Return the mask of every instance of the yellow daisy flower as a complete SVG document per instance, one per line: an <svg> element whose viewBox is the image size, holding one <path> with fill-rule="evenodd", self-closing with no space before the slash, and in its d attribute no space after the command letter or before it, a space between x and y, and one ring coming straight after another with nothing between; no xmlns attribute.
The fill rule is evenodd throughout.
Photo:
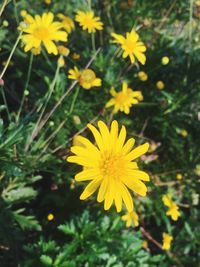
<svg viewBox="0 0 200 267"><path fill-rule="evenodd" d="M101 86L101 79L96 77L96 75L94 71L90 69L86 69L79 71L77 67L74 67L74 69L70 69L68 75L69 73L68 78L70 79L77 80L81 86L85 89L91 89L93 87L97 87Z"/></svg>
<svg viewBox="0 0 200 267"><path fill-rule="evenodd" d="M114 87L111 88L110 93L113 97L107 103L105 107L108 108L112 106L114 106L114 113L116 113L119 111L126 113L124 114L129 114L130 112L130 107L132 107L132 105L137 104L144 99L143 98L141 91L133 91L130 87L129 89L127 83L123 82L122 89L122 91L118 92L115 91Z"/></svg>
<svg viewBox="0 0 200 267"><path fill-rule="evenodd" d="M48 221L52 221L54 218L54 216L51 212L50 215L49 213L47 217Z"/></svg>
<svg viewBox="0 0 200 267"><path fill-rule="evenodd" d="M42 46L40 45L44 45L46 49L49 54L53 53L54 55L58 55L58 50L54 42L59 41L67 41L67 33L63 31L59 30L63 26L58 22L53 22L54 16L51 12L47 13L43 13L42 16L38 15L37 14L34 18L30 15L26 15L25 18L25 22L27 23L26 27L22 27L22 29L25 34L23 34L21 38L24 44L25 44L24 51L26 52L32 49L33 48L38 48Z"/></svg>
<svg viewBox="0 0 200 267"><path fill-rule="evenodd" d="M163 242L162 249L165 250L169 250L171 246L171 242L173 239L174 238L170 235L166 233L163 233Z"/></svg>
<svg viewBox="0 0 200 267"><path fill-rule="evenodd" d="M166 215L171 216L172 220L177 221L179 216L180 216L179 207L175 204L177 203L173 202L170 195L163 195L162 200L165 206L169 207L168 212L167 210Z"/></svg>
<svg viewBox="0 0 200 267"><path fill-rule="evenodd" d="M177 181L178 180L182 180L183 179L183 175L181 173L177 173L176 176Z"/></svg>
<svg viewBox="0 0 200 267"><path fill-rule="evenodd" d="M187 137L188 135L188 134L187 130L183 129L180 131L180 135L183 137Z"/></svg>
<svg viewBox="0 0 200 267"><path fill-rule="evenodd" d="M167 65L169 62L169 57L165 56L161 58L163 59L161 61L162 65Z"/></svg>
<svg viewBox="0 0 200 267"><path fill-rule="evenodd" d="M100 17L96 17L94 16L94 12L92 11L85 12L81 11L77 11L77 15L76 15L75 19L83 29L83 30L87 30L89 33L93 33L97 31L95 30L103 30L103 24L100 20Z"/></svg>
<svg viewBox="0 0 200 267"><path fill-rule="evenodd" d="M133 211L129 212L121 217L123 221L126 221L126 227L131 227L132 223L136 228L139 224L138 219L138 215L135 211L134 209Z"/></svg>
<svg viewBox="0 0 200 267"><path fill-rule="evenodd" d="M157 81L156 85L157 89L162 90L165 88L165 84L161 81Z"/></svg>
<svg viewBox="0 0 200 267"><path fill-rule="evenodd" d="M90 181L83 192L80 197L81 200L85 200L93 194L99 188L97 199L98 202L104 202L104 209L107 210L111 207L114 201L117 212L121 212L123 201L129 213L133 211L133 203L131 195L128 190L127 187L136 193L142 196L145 196L147 191L147 186L141 181L149 181L149 174L139 170L137 164L134 160L147 152L149 145L148 143L141 145L134 149L132 149L135 141L133 138L129 139L125 144L126 134L126 129L123 125L119 132L118 121L113 121L109 130L105 122L99 121L98 123L99 131L92 125L88 123L88 127L91 131L95 139L96 145L92 144L87 138L81 136L77 137L84 147L80 146L74 146L70 149L75 155L67 157L67 161L83 166L83 170L75 176L75 181Z"/></svg>
<svg viewBox="0 0 200 267"><path fill-rule="evenodd" d="M135 63L135 58L142 64L144 65L146 61L146 57L144 53L146 50L146 48L143 42L139 41L139 36L133 29L131 32L127 32L125 37L121 35L114 33L111 34L111 36L116 40L112 41L121 45L122 50L124 50L122 57L125 58L129 56L132 64Z"/></svg>
<svg viewBox="0 0 200 267"><path fill-rule="evenodd" d="M61 21L61 23L63 27L67 32L67 33L71 33L73 31L75 27L73 20L69 17L64 15L65 14L60 13L59 12L58 17Z"/></svg>

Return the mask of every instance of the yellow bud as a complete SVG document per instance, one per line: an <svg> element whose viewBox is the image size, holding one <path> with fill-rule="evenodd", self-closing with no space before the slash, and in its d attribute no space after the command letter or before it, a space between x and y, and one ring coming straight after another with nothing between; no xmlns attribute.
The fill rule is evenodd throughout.
<svg viewBox="0 0 200 267"><path fill-rule="evenodd" d="M163 59L161 61L163 65L167 65L169 62L169 57L165 56L161 58Z"/></svg>
<svg viewBox="0 0 200 267"><path fill-rule="evenodd" d="M21 10L20 13L21 16L24 17L27 15L27 11L25 10Z"/></svg>
<svg viewBox="0 0 200 267"><path fill-rule="evenodd" d="M30 49L32 50L30 51L34 54L32 55L36 55L35 56L40 54L41 52L41 48L39 47L37 48Z"/></svg>
<svg viewBox="0 0 200 267"><path fill-rule="evenodd" d="M72 57L74 60L79 60L80 58L80 54L76 53L74 53L73 52Z"/></svg>
<svg viewBox="0 0 200 267"><path fill-rule="evenodd" d="M148 75L143 71L139 71L141 72L138 72L138 78L142 81L146 81L148 79Z"/></svg>
<svg viewBox="0 0 200 267"><path fill-rule="evenodd" d="M63 67L65 64L65 62L63 56L60 56L58 60L58 63L59 67Z"/></svg>
<svg viewBox="0 0 200 267"><path fill-rule="evenodd" d="M67 56L69 55L70 51L68 48L62 45L60 45L56 48L58 48L58 52L60 55Z"/></svg>
<svg viewBox="0 0 200 267"><path fill-rule="evenodd" d="M4 20L2 24L3 24L4 27L8 27L9 25L8 21L6 20Z"/></svg>
<svg viewBox="0 0 200 267"><path fill-rule="evenodd" d="M162 90L165 88L165 84L161 81L158 81L156 84L157 89Z"/></svg>
<svg viewBox="0 0 200 267"><path fill-rule="evenodd" d="M179 180L183 179L183 175L181 173L177 173L176 175L176 179Z"/></svg>
<svg viewBox="0 0 200 267"><path fill-rule="evenodd" d="M51 4L51 0L44 0L45 4L50 5Z"/></svg>
<svg viewBox="0 0 200 267"><path fill-rule="evenodd" d="M188 134L187 130L183 129L180 131L180 135L183 137L187 137L188 135Z"/></svg>
<svg viewBox="0 0 200 267"><path fill-rule="evenodd" d="M54 215L50 213L50 215L49 213L47 217L48 221L52 221L54 219Z"/></svg>

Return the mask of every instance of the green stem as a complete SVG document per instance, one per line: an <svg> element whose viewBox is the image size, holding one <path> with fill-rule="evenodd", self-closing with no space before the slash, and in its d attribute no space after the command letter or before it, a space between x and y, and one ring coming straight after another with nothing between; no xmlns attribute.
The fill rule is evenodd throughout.
<svg viewBox="0 0 200 267"><path fill-rule="evenodd" d="M27 79L26 82L25 87L22 98L20 105L20 107L16 118L16 122L17 124L22 110L22 109L25 99L25 93L28 87L30 80L31 73L33 60L33 55L31 52L30 57L28 69Z"/></svg>
<svg viewBox="0 0 200 267"><path fill-rule="evenodd" d="M11 120L11 118L7 103L5 95L3 88L4 87L0 88L2 96L6 109L7 114L9 119L10 122Z"/></svg>
<svg viewBox="0 0 200 267"><path fill-rule="evenodd" d="M8 0L4 0L4 1L0 10L0 18L5 8L8 3Z"/></svg>
<svg viewBox="0 0 200 267"><path fill-rule="evenodd" d="M0 75L0 78L1 80L4 75L8 67L12 57L17 46L20 40L22 33L21 31L13 47L6 63L3 70Z"/></svg>
<svg viewBox="0 0 200 267"><path fill-rule="evenodd" d="M68 115L70 115L73 111L75 103L79 93L80 89L80 87L77 87L77 88L74 95L71 105Z"/></svg>
<svg viewBox="0 0 200 267"><path fill-rule="evenodd" d="M93 33L91 34L92 46L92 50L95 51L96 51L95 40L95 33Z"/></svg>

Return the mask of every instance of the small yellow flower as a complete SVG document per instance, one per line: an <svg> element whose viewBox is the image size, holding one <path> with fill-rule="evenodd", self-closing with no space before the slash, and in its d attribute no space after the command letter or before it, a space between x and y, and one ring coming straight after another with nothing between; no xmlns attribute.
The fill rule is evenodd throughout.
<svg viewBox="0 0 200 267"><path fill-rule="evenodd" d="M165 84L161 81L158 81L156 84L157 89L162 90L165 88Z"/></svg>
<svg viewBox="0 0 200 267"><path fill-rule="evenodd" d="M24 51L27 52L33 48L41 48L41 45L44 45L46 49L49 54L53 53L54 55L58 55L58 50L54 42L61 41L67 41L67 34L65 31L61 31L60 28L62 28L62 24L58 22L53 22L54 16L51 12L47 13L43 13L42 16L36 15L34 18L30 15L26 15L24 19L26 23L26 27L21 27L22 31L26 34L23 34L21 38L24 44L25 44Z"/></svg>
<svg viewBox="0 0 200 267"><path fill-rule="evenodd" d="M195 3L196 6L200 6L200 0L196 0Z"/></svg>
<svg viewBox="0 0 200 267"><path fill-rule="evenodd" d="M180 135L183 137L187 137L188 135L188 134L187 130L183 129L180 131Z"/></svg>
<svg viewBox="0 0 200 267"><path fill-rule="evenodd" d="M165 250L169 250L171 246L171 242L173 239L174 238L170 235L166 233L163 233L163 242L162 249Z"/></svg>
<svg viewBox="0 0 200 267"><path fill-rule="evenodd" d="M176 176L177 181L178 180L182 180L183 179L183 175L181 173L177 173Z"/></svg>
<svg viewBox="0 0 200 267"><path fill-rule="evenodd" d="M7 20L3 20L2 24L4 27L8 27L9 25L8 21Z"/></svg>
<svg viewBox="0 0 200 267"><path fill-rule="evenodd" d="M60 13L59 12L58 17L61 21L61 23L63 27L67 32L67 33L71 33L73 31L75 27L73 20L69 17L64 15L65 14Z"/></svg>
<svg viewBox="0 0 200 267"><path fill-rule="evenodd" d="M172 220L177 221L179 216L180 216L179 207L175 204L177 203L173 202L170 195L163 195L162 200L165 206L167 206L169 208L167 212L166 211L166 215L171 216Z"/></svg>
<svg viewBox="0 0 200 267"><path fill-rule="evenodd" d="M138 217L138 215L135 211L134 209L133 211L129 212L121 217L123 221L126 221L126 227L131 227L132 223L136 228L139 224Z"/></svg>
<svg viewBox="0 0 200 267"><path fill-rule="evenodd" d="M169 62L169 57L165 56L161 58L163 59L161 61L162 65L167 65Z"/></svg>
<svg viewBox="0 0 200 267"><path fill-rule="evenodd" d="M44 0L45 4L50 5L52 1L50 0Z"/></svg>
<svg viewBox="0 0 200 267"><path fill-rule="evenodd" d="M132 149L135 141L133 138L129 139L125 144L126 136L126 129L123 125L120 131L117 120L112 122L110 129L107 126L103 121L99 121L98 124L99 129L90 124L88 126L94 136L96 145L92 144L87 138L80 136L77 138L82 144L82 146L74 146L70 149L75 155L67 157L67 161L73 163L83 166L83 170L75 176L75 181L90 181L81 195L79 199L84 200L91 196L99 188L97 199L98 202L104 202L104 209L108 211L114 202L118 213L122 210L122 202L124 203L129 213L133 211L133 203L132 198L127 188L128 188L140 195L145 197L147 190L146 185L141 181L149 181L149 177L147 173L139 170L137 164L134 160L147 152L149 145L148 143L141 145L134 149Z"/></svg>
<svg viewBox="0 0 200 267"><path fill-rule="evenodd" d="M146 57L144 53L146 50L146 48L143 42L139 41L139 36L133 29L131 32L127 32L125 37L121 35L114 33L111 34L111 35L115 40L112 42L120 44L123 51L124 51L122 56L125 58L129 56L132 64L135 63L135 58L142 64L144 65L146 61Z"/></svg>
<svg viewBox="0 0 200 267"><path fill-rule="evenodd" d="M73 52L72 57L74 60L79 60L80 58L80 54L76 53L74 53Z"/></svg>
<svg viewBox="0 0 200 267"><path fill-rule="evenodd" d="M47 217L48 221L52 221L54 218L54 216L51 212L50 215L49 213Z"/></svg>
<svg viewBox="0 0 200 267"><path fill-rule="evenodd" d="M142 81L147 81L148 80L148 76L144 71L140 71L139 73L138 71L138 78Z"/></svg>
<svg viewBox="0 0 200 267"><path fill-rule="evenodd" d="M146 249L148 248L148 241L146 240L144 240L142 246L145 250Z"/></svg>
<svg viewBox="0 0 200 267"><path fill-rule="evenodd" d="M59 67L62 68L60 67L64 67L65 63L65 61L63 57L64 56L60 56L58 59L58 63L57 61Z"/></svg>
<svg viewBox="0 0 200 267"><path fill-rule="evenodd" d="M127 83L123 82L122 89L122 91L118 92L115 91L114 87L111 88L110 93L113 97L107 103L105 107L108 108L112 106L114 106L114 113L116 113L119 111L126 113L124 114L129 114L130 112L130 107L132 107L132 105L137 104L144 99L143 98L141 91L133 91L130 87L129 89Z"/></svg>
<svg viewBox="0 0 200 267"><path fill-rule="evenodd" d="M90 69L86 69L79 71L77 67L74 67L74 69L70 69L68 75L69 73L68 78L71 79L79 81L79 84L85 89L91 89L93 87L97 87L101 86L101 79L96 77L96 75L94 71Z"/></svg>
<svg viewBox="0 0 200 267"><path fill-rule="evenodd" d="M92 11L85 12L81 11L77 11L77 15L76 15L75 19L83 29L83 30L87 30L89 33L93 33L97 31L95 30L103 30L103 24L100 19L100 17L96 17L94 16L94 12Z"/></svg>
<svg viewBox="0 0 200 267"><path fill-rule="evenodd" d="M58 45L60 46L57 46L58 52L60 55L67 56L69 55L70 51L68 48L62 45Z"/></svg>
<svg viewBox="0 0 200 267"><path fill-rule="evenodd" d="M25 17L27 15L27 11L25 10L21 10L20 13L21 17Z"/></svg>

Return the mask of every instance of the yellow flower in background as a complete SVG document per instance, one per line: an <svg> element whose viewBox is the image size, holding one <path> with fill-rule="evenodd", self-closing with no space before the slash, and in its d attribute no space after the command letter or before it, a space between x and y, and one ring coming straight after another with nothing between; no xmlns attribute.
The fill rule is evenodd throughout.
<svg viewBox="0 0 200 267"><path fill-rule="evenodd" d="M75 60L79 60L81 56L79 56L81 55L77 53L73 53L72 56L73 59Z"/></svg>
<svg viewBox="0 0 200 267"><path fill-rule="evenodd" d="M142 246L145 250L146 249L148 248L148 241L146 240L144 240Z"/></svg>
<svg viewBox="0 0 200 267"><path fill-rule="evenodd" d="M200 6L200 0L196 0L195 3L196 6Z"/></svg>
<svg viewBox="0 0 200 267"><path fill-rule="evenodd" d="M174 238L170 235L166 233L163 233L163 240L162 249L165 250L169 250L171 246L171 242L173 239Z"/></svg>
<svg viewBox="0 0 200 267"><path fill-rule="evenodd" d="M52 1L50 0L44 0L45 4L50 5Z"/></svg>
<svg viewBox="0 0 200 267"><path fill-rule="evenodd" d="M21 10L20 13L21 17L25 17L27 15L27 11L25 10Z"/></svg>
<svg viewBox="0 0 200 267"><path fill-rule="evenodd" d="M157 89L162 90L165 88L165 84L161 81L157 81L156 85Z"/></svg>
<svg viewBox="0 0 200 267"><path fill-rule="evenodd" d="M54 216L51 212L50 215L49 213L47 217L48 221L52 221L54 218Z"/></svg>
<svg viewBox="0 0 200 267"><path fill-rule="evenodd" d="M107 102L105 107L108 108L112 106L114 106L114 113L116 113L119 111L126 113L124 114L129 114L130 112L130 108L135 104L137 104L144 99L143 98L141 91L134 91L130 88L128 87L127 83L123 82L122 89L122 91L118 92L115 91L114 87L111 88L110 93L113 97Z"/></svg>
<svg viewBox="0 0 200 267"><path fill-rule="evenodd" d="M57 60L58 65L60 68L65 66L65 61L63 57L64 56L60 56L58 59L58 62Z"/></svg>
<svg viewBox="0 0 200 267"><path fill-rule="evenodd" d="M70 17L63 15L65 14L60 13L57 15L58 17L61 21L61 23L63 27L67 32L68 33L70 33L74 30L75 26L73 21Z"/></svg>
<svg viewBox="0 0 200 267"><path fill-rule="evenodd" d="M139 36L133 29L131 32L127 32L125 38L123 35L115 34L117 33L112 33L111 35L115 40L112 42L120 44L123 51L124 51L122 57L125 58L129 56L132 64L135 63L135 58L142 64L144 65L146 61L146 57L144 53L146 50L146 48L143 42L139 41Z"/></svg>
<svg viewBox="0 0 200 267"><path fill-rule="evenodd" d="M143 71L139 71L141 72L137 72L139 73L137 74L139 79L142 81L147 81L148 79L148 75Z"/></svg>
<svg viewBox="0 0 200 267"><path fill-rule="evenodd" d="M58 52L60 55L67 56L69 55L70 51L68 48L62 45L58 45L60 46L57 46Z"/></svg>
<svg viewBox="0 0 200 267"><path fill-rule="evenodd" d="M177 203L173 202L170 195L163 195L162 200L165 206L167 206L169 208L167 212L166 211L166 215L170 216L173 219L171 220L177 221L179 216L180 216L179 207L175 204Z"/></svg>
<svg viewBox="0 0 200 267"><path fill-rule="evenodd" d="M177 173L176 176L177 181L178 180L182 180L183 179L183 175L181 173Z"/></svg>
<svg viewBox="0 0 200 267"><path fill-rule="evenodd" d="M68 75L69 73L68 78L70 79L77 80L81 86L85 89L91 89L93 87L97 87L101 86L101 79L96 77L96 75L94 71L90 69L86 69L79 71L77 67L74 67L74 69L70 69Z"/></svg>
<svg viewBox="0 0 200 267"><path fill-rule="evenodd" d="M161 61L162 65L167 65L169 62L169 57L165 56L161 58L163 59Z"/></svg>
<svg viewBox="0 0 200 267"><path fill-rule="evenodd" d="M83 29L83 30L87 30L89 33L93 33L97 31L95 30L103 30L103 24L100 19L100 17L96 17L94 16L94 12L92 11L85 12L81 11L77 11L77 15L76 15L75 19Z"/></svg>
<svg viewBox="0 0 200 267"><path fill-rule="evenodd" d="M83 166L83 170L75 176L75 180L80 182L83 181L90 181L81 195L79 199L84 200L91 196L99 187L97 198L98 202L104 202L104 209L109 210L114 201L117 212L121 212L123 201L129 213L133 211L133 203L131 195L127 188L140 195L145 197L147 190L147 186L141 181L149 181L149 174L139 170L137 164L134 160L147 152L149 146L148 142L133 149L134 142L136 141L132 138L125 142L126 138L126 129L123 125L120 131L117 121L113 121L109 130L105 123L101 121L98 121L98 129L88 123L88 127L91 131L95 139L96 145L92 144L87 138L81 136L77 137L82 144L82 146L74 146L70 149L76 156L68 156L67 161Z"/></svg>
<svg viewBox="0 0 200 267"><path fill-rule="evenodd" d="M33 54L33 55L38 56L36 55L40 55L41 51L41 48L39 47L37 48L32 48L31 51Z"/></svg>
<svg viewBox="0 0 200 267"><path fill-rule="evenodd" d="M187 130L183 129L180 131L180 135L183 137L187 137L188 135L188 134Z"/></svg>
<svg viewBox="0 0 200 267"><path fill-rule="evenodd" d="M65 31L61 31L62 25L58 22L53 22L54 16L51 12L47 13L43 13L42 16L38 15L37 14L34 18L30 15L25 15L25 20L27 24L26 27L22 27L22 29L25 34L23 34L21 38L24 44L25 44L24 51L27 52L33 48L40 48L43 44L49 54L53 53L54 55L58 55L58 50L54 42L61 41L67 41L67 34Z"/></svg>
<svg viewBox="0 0 200 267"><path fill-rule="evenodd" d="M139 224L139 220L138 215L135 211L134 209L133 211L129 212L121 217L123 221L127 222L126 223L126 227L131 227L131 225L134 225L136 228Z"/></svg>

